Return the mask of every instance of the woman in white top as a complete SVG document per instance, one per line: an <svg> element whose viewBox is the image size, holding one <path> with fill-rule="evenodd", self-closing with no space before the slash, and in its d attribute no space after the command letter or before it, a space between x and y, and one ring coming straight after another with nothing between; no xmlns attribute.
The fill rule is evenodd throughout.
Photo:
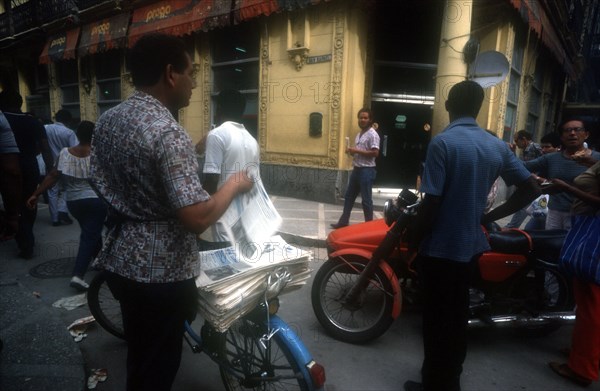
<svg viewBox="0 0 600 391"><path fill-rule="evenodd" d="M69 211L79 223L81 230L79 247L70 285L79 290L86 290L88 285L83 278L90 262L97 255L102 245L102 231L107 213L107 206L96 194L88 183L91 141L94 127L94 123L87 121L82 121L76 131L79 141L78 145L68 148L63 148L58 156L55 166L46 176L43 181L29 199L27 203L30 208L34 208L37 203L38 196L58 181L67 201Z"/></svg>

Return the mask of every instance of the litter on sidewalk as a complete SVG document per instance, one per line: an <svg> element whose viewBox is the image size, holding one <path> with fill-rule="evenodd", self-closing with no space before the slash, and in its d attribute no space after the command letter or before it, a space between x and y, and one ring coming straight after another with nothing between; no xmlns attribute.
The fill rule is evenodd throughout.
<svg viewBox="0 0 600 391"><path fill-rule="evenodd" d="M103 368L99 369L91 369L91 373L87 381L87 388L90 389L95 389L98 383L106 381L107 377L107 369Z"/></svg>
<svg viewBox="0 0 600 391"><path fill-rule="evenodd" d="M95 318L92 316L88 316L83 318L78 319L66 328L69 331L75 342L80 342L83 338L87 337L86 331L89 325L95 321Z"/></svg>
<svg viewBox="0 0 600 391"><path fill-rule="evenodd" d="M63 308L67 310L72 310L79 307L87 304L87 297L85 292L81 294L69 297L62 298L53 303L52 306L56 308Z"/></svg>

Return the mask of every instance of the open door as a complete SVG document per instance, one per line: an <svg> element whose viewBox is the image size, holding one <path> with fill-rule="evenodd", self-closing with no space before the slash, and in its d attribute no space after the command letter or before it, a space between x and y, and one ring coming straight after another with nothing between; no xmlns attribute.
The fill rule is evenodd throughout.
<svg viewBox="0 0 600 391"><path fill-rule="evenodd" d="M381 139L380 155L377 160L377 178L374 186L382 188L415 188L418 174L420 175L422 163L425 158L426 149L430 139L430 129L432 110L431 106L425 105L394 102L380 102L374 101L372 105Z"/></svg>

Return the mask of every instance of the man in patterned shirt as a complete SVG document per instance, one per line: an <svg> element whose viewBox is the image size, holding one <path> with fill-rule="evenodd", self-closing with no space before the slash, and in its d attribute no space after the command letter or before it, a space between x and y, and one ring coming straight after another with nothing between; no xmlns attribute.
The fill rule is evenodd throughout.
<svg viewBox="0 0 600 391"><path fill-rule="evenodd" d="M517 147L523 151L521 157L521 161L527 161L535 159L541 156L543 153L541 146L532 140L532 134L524 130L518 130L514 136L514 144L511 144L511 150L515 151ZM514 213L510 221L505 228L519 228L527 217L526 207Z"/></svg>
<svg viewBox="0 0 600 391"><path fill-rule="evenodd" d="M375 159L379 156L380 138L373 126L373 121L371 109L366 108L361 108L358 113L358 125L361 130L357 135L355 139L355 147L348 147L345 151L353 156L353 168L346 191L344 198L344 206L342 214L337 223L330 225L335 229L348 225L353 205L359 193L361 196L361 200L365 221L369 221L373 220L372 186L376 176L376 164Z"/></svg>
<svg viewBox="0 0 600 391"><path fill-rule="evenodd" d="M524 130L520 130L515 133L514 138L514 144L511 145L511 148L514 152L516 148L523 150L521 160L526 161L532 160L536 158L541 156L543 153L541 146L532 140L532 134Z"/></svg>
<svg viewBox="0 0 600 391"><path fill-rule="evenodd" d="M217 221L237 194L247 191L253 186L245 173L234 175L212 197L202 188L198 175L198 165L190 137L171 115L189 104L194 83L192 61L182 40L164 34L151 34L140 38L128 53L132 79L136 90L131 97L102 115L97 122L91 153L91 182L100 196L108 203L112 226L95 264L108 272L107 282L116 298L120 300L125 334L128 345L127 370L127 390L170 390L180 364L184 321L193 319L196 312L197 291L194 280L200 272L200 262L195 236Z"/></svg>

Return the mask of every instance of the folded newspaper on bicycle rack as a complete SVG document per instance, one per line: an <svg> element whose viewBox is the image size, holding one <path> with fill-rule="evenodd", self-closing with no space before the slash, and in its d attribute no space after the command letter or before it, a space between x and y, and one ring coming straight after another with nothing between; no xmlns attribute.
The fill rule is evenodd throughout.
<svg viewBox="0 0 600 391"><path fill-rule="evenodd" d="M304 285L310 276L309 262L312 258L312 253L293 246L287 243L279 236L273 236L267 241L259 244L253 243L258 250L253 250L250 256L239 245L216 250L200 252L201 264L201 273L195 281L199 290L198 311L218 331L222 332L228 329L233 322L253 309L263 300L298 289Z"/></svg>
<svg viewBox="0 0 600 391"><path fill-rule="evenodd" d="M225 331L235 320L253 310L262 300L300 288L310 276L308 264L313 254L288 244L279 236L274 236L282 221L281 217L270 200L262 182L258 176L251 191L237 196L232 202L226 212L211 229L212 240L234 243L232 247L222 249L200 252L201 272L196 281L199 291L198 311L218 331Z"/></svg>

